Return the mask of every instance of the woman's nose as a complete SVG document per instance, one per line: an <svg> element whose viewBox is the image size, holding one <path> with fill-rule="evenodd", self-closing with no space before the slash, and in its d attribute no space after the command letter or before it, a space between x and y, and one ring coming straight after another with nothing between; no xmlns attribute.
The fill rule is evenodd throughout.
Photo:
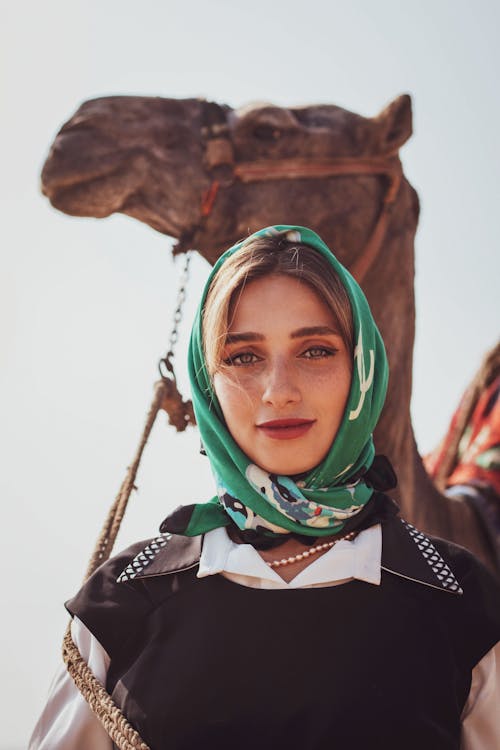
<svg viewBox="0 0 500 750"><path fill-rule="evenodd" d="M282 408L289 403L298 403L301 399L301 394L300 389L291 367L286 362L278 361L270 365L265 375L265 380L262 395L262 401L266 403L271 404L277 408Z"/></svg>

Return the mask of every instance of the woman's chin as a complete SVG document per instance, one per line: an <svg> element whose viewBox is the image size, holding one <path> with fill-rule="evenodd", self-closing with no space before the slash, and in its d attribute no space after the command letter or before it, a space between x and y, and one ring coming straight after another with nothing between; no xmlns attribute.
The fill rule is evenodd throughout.
<svg viewBox="0 0 500 750"><path fill-rule="evenodd" d="M273 474L281 476L293 476L306 474L314 468L316 464L312 465L308 463L293 463L284 462L270 463L266 462L262 463L256 462L259 467L270 474Z"/></svg>
<svg viewBox="0 0 500 750"><path fill-rule="evenodd" d="M251 461L265 471L271 474L291 477L297 475L306 474L314 469L324 460L330 448L330 442L319 445L302 439L295 441L273 441L272 445L269 440L263 445L259 445L256 440L252 446L247 445L241 447ZM292 442L297 442L297 446L291 446Z"/></svg>

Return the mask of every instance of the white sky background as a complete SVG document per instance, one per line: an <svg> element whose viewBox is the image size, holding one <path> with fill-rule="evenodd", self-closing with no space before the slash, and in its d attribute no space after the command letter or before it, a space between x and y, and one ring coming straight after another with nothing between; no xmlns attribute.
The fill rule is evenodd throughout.
<svg viewBox="0 0 500 750"><path fill-rule="evenodd" d="M444 431L462 391L498 335L499 227L499 46L499 3L483 1L309 0L175 2L116 0L47 1L4 4L1 35L2 188L1 361L1 475L3 584L2 591L1 704L4 708L0 750L24 748L57 663L66 619L62 604L78 587L102 520L117 490L136 445L157 374L156 364L167 345L179 271L170 258L171 240L127 217L115 216L107 220L75 219L54 211L38 191L40 169L56 131L84 99L111 94L141 94L180 97L200 96L234 106L261 99L278 104L334 103L365 115L374 115L401 92L413 95L415 136L400 152L406 174L419 193L422 208L416 246L417 322L413 409L417 439L422 451L433 447ZM155 533L158 523L172 507L213 494L207 461L198 455L196 433L179 436L162 424L155 430L118 546ZM187 322L209 266L195 257L186 313ZM185 323L179 348L179 379L186 393L184 355L189 323Z"/></svg>

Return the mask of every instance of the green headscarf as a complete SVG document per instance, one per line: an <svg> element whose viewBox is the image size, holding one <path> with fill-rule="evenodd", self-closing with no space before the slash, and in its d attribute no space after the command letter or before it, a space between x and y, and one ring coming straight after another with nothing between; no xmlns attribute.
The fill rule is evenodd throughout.
<svg viewBox="0 0 500 750"><path fill-rule="evenodd" d="M375 454L372 435L384 402L388 377L388 365L383 342L361 288L347 270L343 267L316 233L309 229L297 226L277 225L259 231L227 250L215 264L206 284L194 322L189 346L188 363L194 409L203 444L217 484L217 495L207 502L195 505L184 533L190 536L228 525L231 518L240 529L260 530L269 535L294 532L315 537L341 532L345 523L366 505L374 490L363 481L363 474L371 466ZM268 473L251 462L229 433L208 373L202 347L202 315L206 297L212 281L225 261L246 243L257 237L274 237L280 235L292 242L305 244L318 251L335 270L348 295L352 310L355 346L351 388L341 425L329 452L321 463L302 476L297 484L293 478Z"/></svg>

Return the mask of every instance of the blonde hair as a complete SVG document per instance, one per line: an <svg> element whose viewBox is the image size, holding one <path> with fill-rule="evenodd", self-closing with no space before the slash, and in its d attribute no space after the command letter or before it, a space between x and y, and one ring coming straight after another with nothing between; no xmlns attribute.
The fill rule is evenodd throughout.
<svg viewBox="0 0 500 750"><path fill-rule="evenodd" d="M339 327L339 331L348 350L353 352L353 325L351 308L348 296L334 269L322 255L308 245L294 243L279 237L257 237L247 242L234 254L226 260L214 278L208 291L204 306L202 322L202 333L204 357L211 378L220 367L230 322L229 317L232 304L248 283L261 277L273 274L293 277L306 284L324 301L331 311Z"/></svg>

